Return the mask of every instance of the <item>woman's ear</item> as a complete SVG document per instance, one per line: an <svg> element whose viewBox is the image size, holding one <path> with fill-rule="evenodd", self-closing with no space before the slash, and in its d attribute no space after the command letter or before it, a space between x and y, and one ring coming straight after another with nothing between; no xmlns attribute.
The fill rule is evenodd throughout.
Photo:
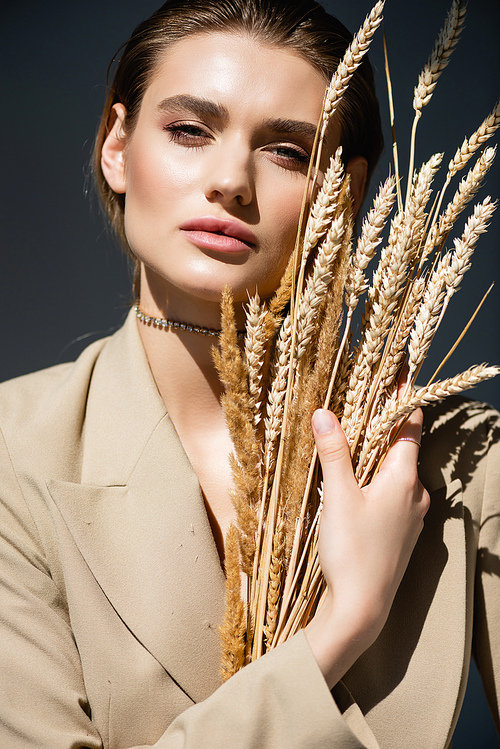
<svg viewBox="0 0 500 749"><path fill-rule="evenodd" d="M356 156L349 160L347 164L346 171L350 176L350 183L351 193L353 200L353 216L356 217L361 207L364 195L367 176L367 160L361 156Z"/></svg>
<svg viewBox="0 0 500 749"><path fill-rule="evenodd" d="M122 103L118 103L113 106L110 117L113 118L111 128L103 144L101 155L101 165L102 171L107 182L110 187L115 193L122 194L126 192L125 162L125 149L126 141L124 129L126 110Z"/></svg>

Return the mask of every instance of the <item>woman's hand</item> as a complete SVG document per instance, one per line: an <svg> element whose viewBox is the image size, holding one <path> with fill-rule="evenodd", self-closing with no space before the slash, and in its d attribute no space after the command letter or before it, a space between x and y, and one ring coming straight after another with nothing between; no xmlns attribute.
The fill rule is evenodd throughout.
<svg viewBox="0 0 500 749"><path fill-rule="evenodd" d="M423 525L423 520L429 506L429 496L418 480L417 471L418 445L410 441L397 441L390 450L374 480L363 489L359 488L353 473L347 441L336 417L328 411L320 410L313 415L313 427L324 479L319 548L321 567L328 585L327 599L306 629L306 636L330 688L338 681L354 662L377 638L385 623L398 588ZM420 440L423 413L419 410L410 415L399 436Z"/></svg>

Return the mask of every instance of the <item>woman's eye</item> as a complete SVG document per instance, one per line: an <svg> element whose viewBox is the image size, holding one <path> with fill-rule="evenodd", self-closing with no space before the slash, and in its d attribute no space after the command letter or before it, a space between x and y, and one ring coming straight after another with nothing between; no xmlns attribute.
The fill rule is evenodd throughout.
<svg viewBox="0 0 500 749"><path fill-rule="evenodd" d="M301 169L308 166L310 155L303 149L298 146L286 145L277 145L269 148L270 152L275 155L276 162L288 169Z"/></svg>
<svg viewBox="0 0 500 749"><path fill-rule="evenodd" d="M187 123L174 123L163 128L169 133L171 141L184 145L197 147L205 145L210 139L210 134L199 125Z"/></svg>

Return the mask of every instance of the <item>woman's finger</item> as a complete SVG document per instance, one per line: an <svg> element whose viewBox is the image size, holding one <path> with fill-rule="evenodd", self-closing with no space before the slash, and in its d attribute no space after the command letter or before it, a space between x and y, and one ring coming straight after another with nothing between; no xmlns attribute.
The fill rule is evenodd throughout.
<svg viewBox="0 0 500 749"><path fill-rule="evenodd" d="M407 442L415 444L418 449L421 445L422 428L423 424L423 414L421 409L417 409L416 411L412 412L403 425L396 438L396 443L403 442Z"/></svg>
<svg viewBox="0 0 500 749"><path fill-rule="evenodd" d="M314 412L312 420L313 430L324 477L333 492L339 487L344 491L346 487L353 486L358 487L353 472L349 447L344 433L338 420L332 412L324 409L319 409Z"/></svg>
<svg viewBox="0 0 500 749"><path fill-rule="evenodd" d="M399 470L410 471L416 471L417 462L421 445L421 441L423 421L423 413L421 409L417 409L411 413L397 433L397 435L382 465L381 470L388 469L392 469L399 466Z"/></svg>

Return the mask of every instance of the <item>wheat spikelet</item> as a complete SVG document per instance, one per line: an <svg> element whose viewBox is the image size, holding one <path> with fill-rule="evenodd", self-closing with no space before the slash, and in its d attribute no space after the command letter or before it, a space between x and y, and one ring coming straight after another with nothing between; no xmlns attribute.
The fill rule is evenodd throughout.
<svg viewBox="0 0 500 749"><path fill-rule="evenodd" d="M452 4L443 28L440 33L430 56L419 77L418 83L414 91L413 107L416 113L420 114L423 107L427 105L431 98L438 80L442 72L447 65L454 48L458 41L465 20L466 6L459 0L453 0Z"/></svg>
<svg viewBox="0 0 500 749"><path fill-rule="evenodd" d="M225 547L226 593L226 604L224 620L219 630L220 634L222 651L221 674L223 683L244 666L245 658L245 644L246 622L245 606L240 595L240 574L238 533L235 527L231 525L226 536Z"/></svg>
<svg viewBox="0 0 500 749"><path fill-rule="evenodd" d="M322 186L319 191L310 212L305 231L302 258L303 263L307 260L310 250L315 247L318 241L327 231L333 216L337 208L337 202L342 186L344 175L344 168L341 156L343 148L339 147L330 161L330 165L325 174Z"/></svg>
<svg viewBox="0 0 500 749"><path fill-rule="evenodd" d="M489 222L493 213L496 208L496 203L492 203L489 195L485 200L474 208L474 213L467 221L462 237L454 240L454 250L450 258L450 266L446 275L447 291L448 299L458 290L461 279L470 266L470 260L477 244L480 235L486 232Z"/></svg>
<svg viewBox="0 0 500 749"><path fill-rule="evenodd" d="M364 23L358 32L354 37L337 69L327 90L324 107L322 129L323 134L329 121L335 111L354 73L361 63L369 47L374 34L381 22L384 2L379 0L366 18Z"/></svg>
<svg viewBox="0 0 500 749"><path fill-rule="evenodd" d="M335 261L342 246L344 235L345 217L343 213L333 221L315 259L312 273L307 282L298 305L297 320L296 352L295 358L298 363L303 356L315 327L315 317L322 302L326 291L332 280Z"/></svg>
<svg viewBox="0 0 500 749"><path fill-rule="evenodd" d="M355 252L352 257L346 282L346 306L352 310L356 307L358 299L367 286L364 272L373 258L382 238L382 233L396 197L395 192L395 178L391 175L380 188L374 200L373 207L363 221L361 232Z"/></svg>
<svg viewBox="0 0 500 749"><path fill-rule="evenodd" d="M385 393L396 383L396 379L401 371L401 367L406 357L406 346L412 330L418 310L426 288L426 283L424 278L417 278L413 283L411 287L408 300L405 305L401 319L398 324L397 330L392 345L391 345L380 376L379 385L381 394Z"/></svg>
<svg viewBox="0 0 500 749"><path fill-rule="evenodd" d="M261 418L261 409L262 375L267 339L266 323L267 313L265 306L261 306L258 293L248 301L245 346L245 357L248 373L248 384L250 407L253 413L253 425L257 427Z"/></svg>
<svg viewBox="0 0 500 749"><path fill-rule="evenodd" d="M425 261L434 248L442 245L460 215L480 188L487 173L491 167L496 155L496 148L487 147L473 167L461 181L455 194L437 223L433 225L427 238L421 264Z"/></svg>
<svg viewBox="0 0 500 749"><path fill-rule="evenodd" d="M276 349L275 361L273 365L273 373L272 382L266 407L265 430L265 467L270 472L274 466L277 440L280 433L286 392L288 369L290 357L291 337L291 319L289 315L284 321L279 333Z"/></svg>
<svg viewBox="0 0 500 749"><path fill-rule="evenodd" d="M416 390L412 390L404 397L400 399L394 394L381 411L379 415L375 416L367 433L356 471L356 477L362 486L370 480L370 468L380 462L389 445L388 439L391 431L398 422L416 409L441 400L449 396L458 394L473 387L486 380L496 376L500 373L500 368L483 364L474 366L457 375Z"/></svg>
<svg viewBox="0 0 500 749"><path fill-rule="evenodd" d="M485 119L480 126L469 139L465 138L461 147L457 151L454 157L450 162L448 168L447 181L450 181L453 176L465 166L474 154L496 131L500 125L500 99L493 110Z"/></svg>
<svg viewBox="0 0 500 749"><path fill-rule="evenodd" d="M264 633L267 647L271 649L275 633L278 620L279 598L282 587L282 582L285 542L284 544L285 535L284 531L285 525L284 517L279 517L273 541L273 551L271 560L267 607L265 628Z"/></svg>
<svg viewBox="0 0 500 749"><path fill-rule="evenodd" d="M421 306L415 319L414 326L410 334L408 364L409 368L408 379L411 379L426 355L433 337L445 296L446 275L448 263L442 261L432 275L426 288Z"/></svg>
<svg viewBox="0 0 500 749"><path fill-rule="evenodd" d="M431 186L435 175L440 167L443 157L443 153L439 153L433 155L427 162L423 164L419 172L415 177L406 207L406 223L411 226L414 239L420 244L422 233L425 225L426 215L425 210L431 195ZM418 251L418 244L416 248Z"/></svg>

